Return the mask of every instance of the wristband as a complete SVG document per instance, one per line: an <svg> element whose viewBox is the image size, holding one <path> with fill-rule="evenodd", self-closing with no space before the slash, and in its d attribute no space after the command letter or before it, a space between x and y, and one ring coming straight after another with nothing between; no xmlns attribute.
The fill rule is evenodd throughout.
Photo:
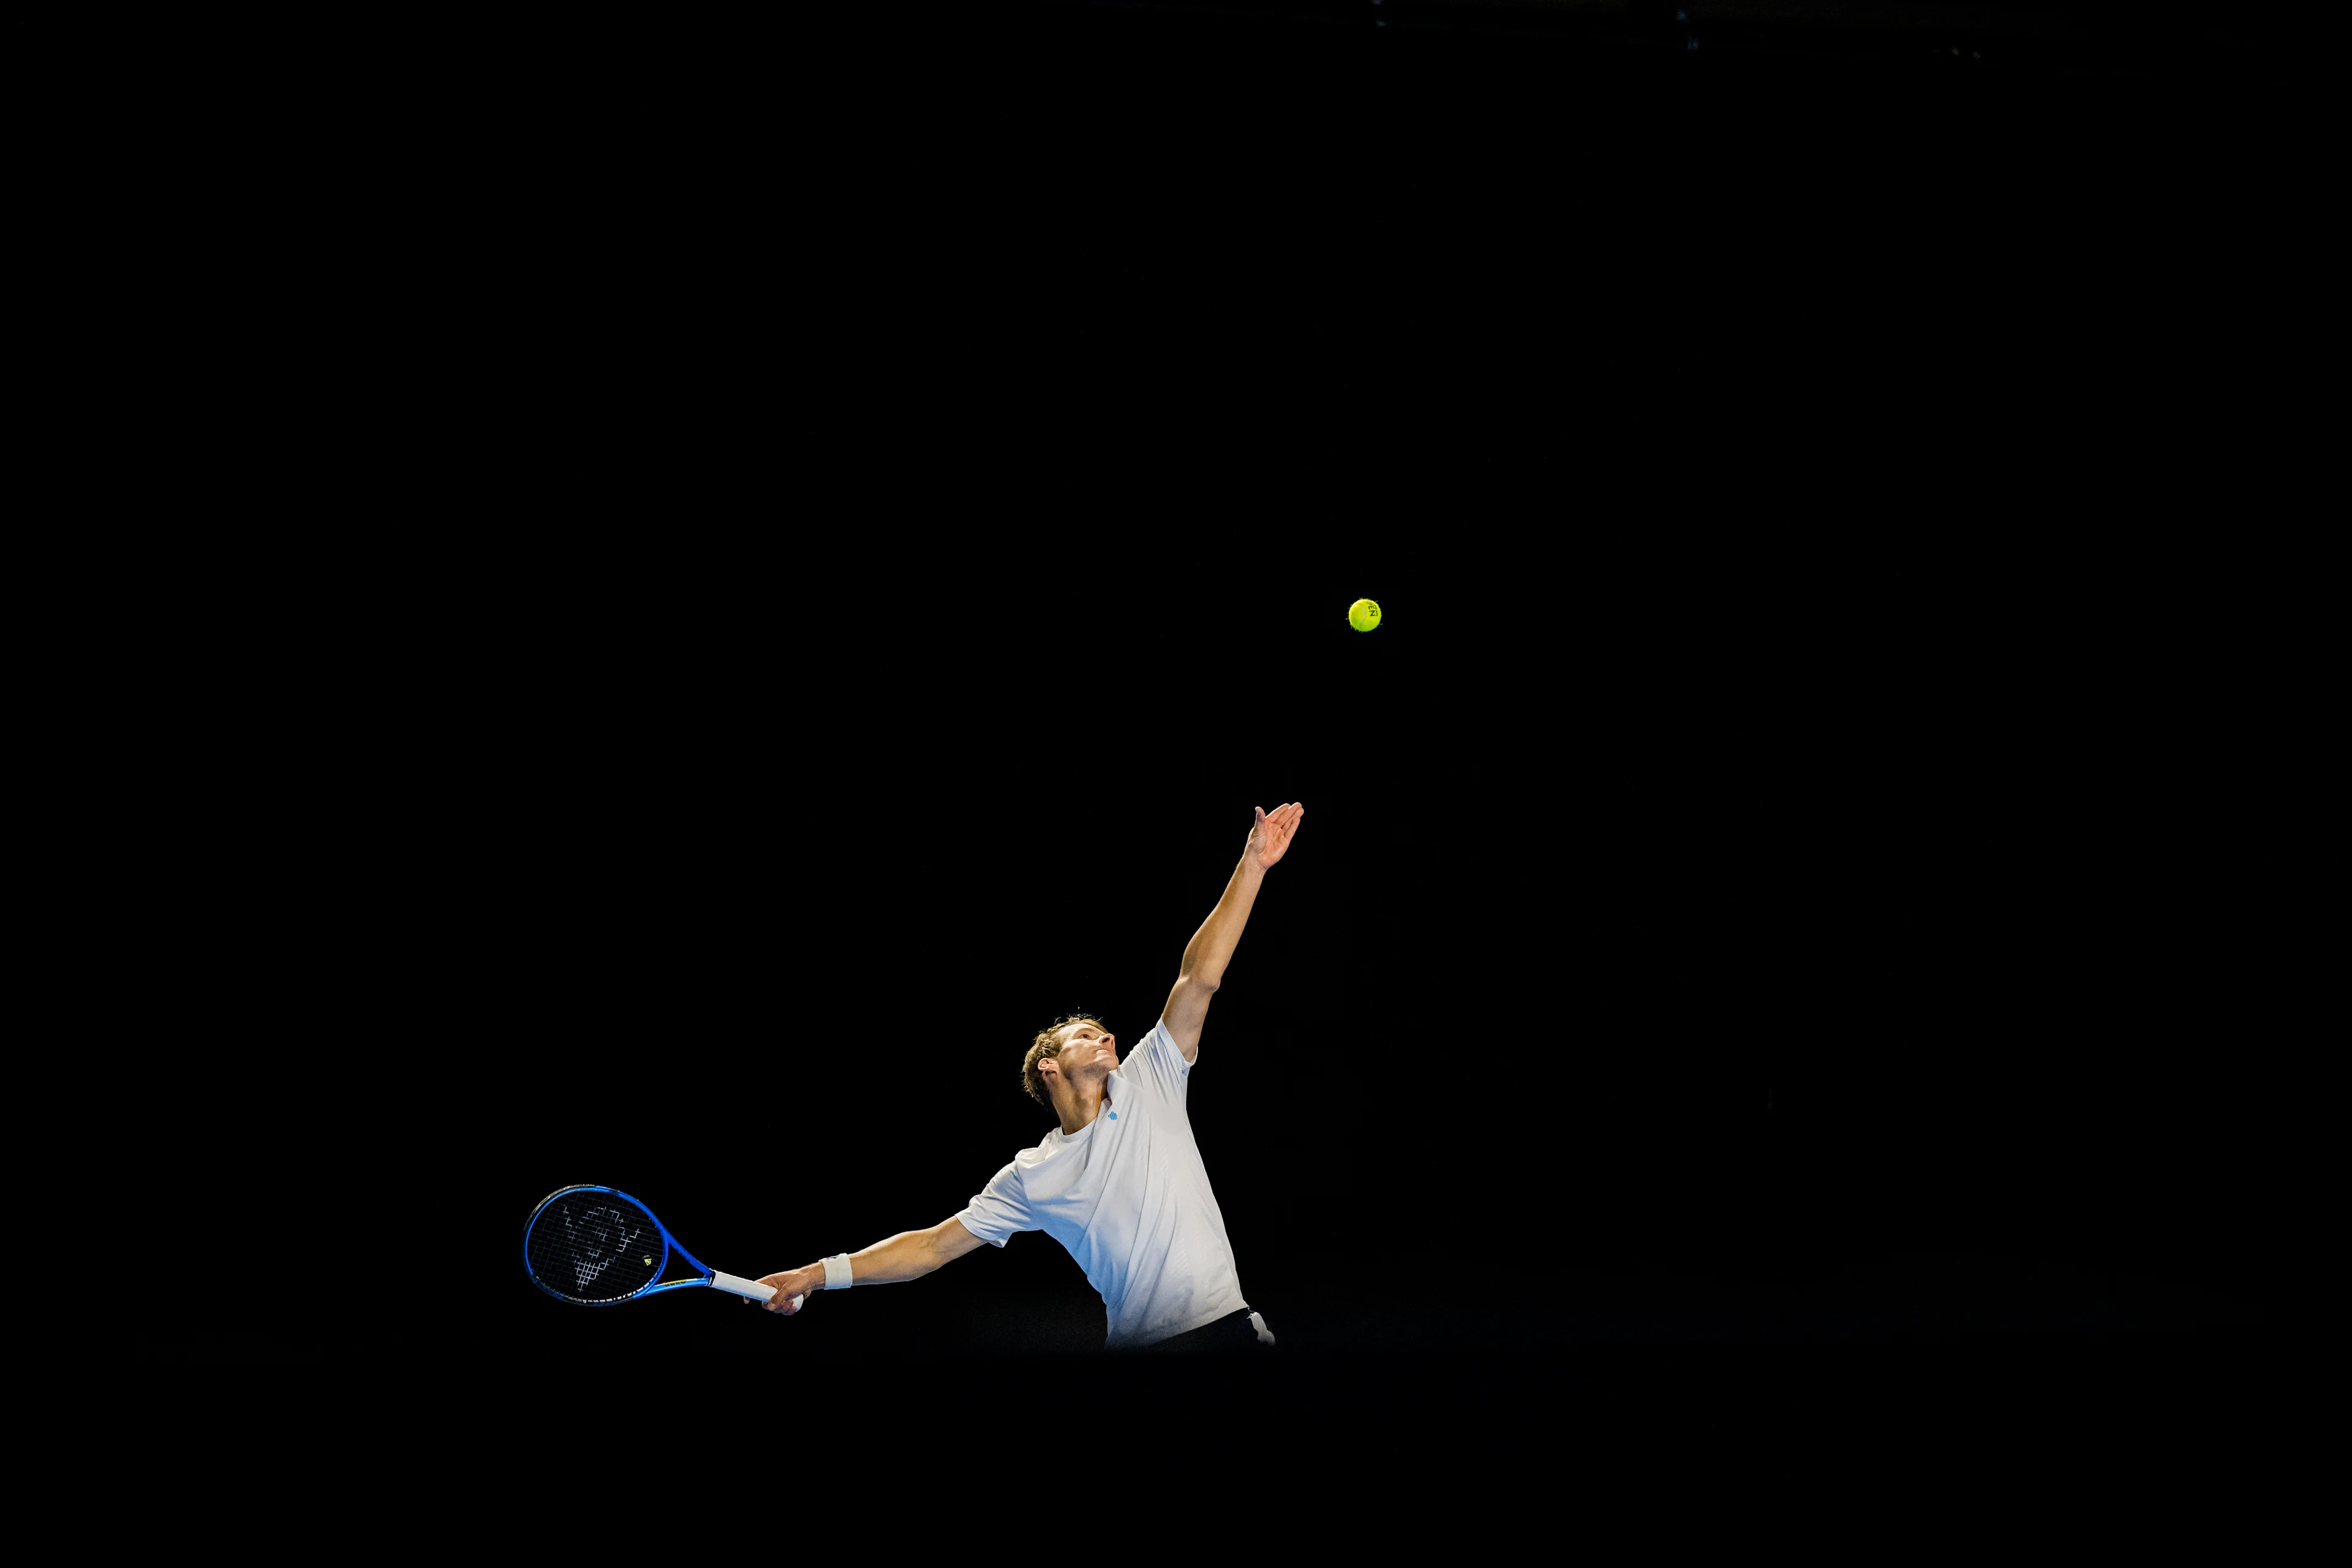
<svg viewBox="0 0 2352 1568"><path fill-rule="evenodd" d="M823 1259L826 1278L824 1289L829 1290L849 1289L852 1283L852 1272L847 1254L830 1256Z"/></svg>

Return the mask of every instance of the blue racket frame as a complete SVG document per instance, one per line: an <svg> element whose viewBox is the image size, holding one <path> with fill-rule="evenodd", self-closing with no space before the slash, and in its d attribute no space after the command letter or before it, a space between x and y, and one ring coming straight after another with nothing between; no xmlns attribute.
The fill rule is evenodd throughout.
<svg viewBox="0 0 2352 1568"><path fill-rule="evenodd" d="M620 1305L649 1295L679 1289L710 1286L713 1270L704 1265L675 1239L646 1205L620 1190L596 1184L573 1184L552 1193L535 1208L526 1226L523 1241L526 1276L535 1287L565 1304L592 1306ZM540 1280L529 1267L529 1238L541 1213L557 1199L582 1192L604 1194L621 1199L643 1213L663 1239L663 1257L654 1271L656 1280L667 1269L669 1255L673 1250L702 1276L698 1279L649 1284L626 1296L601 1301L587 1301L555 1291Z"/></svg>

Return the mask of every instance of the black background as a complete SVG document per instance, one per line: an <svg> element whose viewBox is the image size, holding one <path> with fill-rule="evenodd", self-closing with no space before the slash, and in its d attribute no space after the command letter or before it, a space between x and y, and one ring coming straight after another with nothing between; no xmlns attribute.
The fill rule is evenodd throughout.
<svg viewBox="0 0 2352 1568"><path fill-rule="evenodd" d="M2054 1329L2167 1279L2250 1309L2268 1289L2257 1237L2277 1153L2265 1148L2264 919L2251 900L2268 840L2243 805L2280 763L2242 660L2210 657L2199 595L2053 566L1997 580L1844 572L1826 596L1757 563L1650 566L1607 549L1537 566L1519 546L1415 562L1412 543L1333 545L1271 522L1232 530L1223 573L1036 563L1017 594L971 595L950 563L804 576L779 552L665 552L639 576L593 591L533 562L497 565L408 637L355 758L379 804L298 872L341 880L352 923L245 956L256 967L301 955L304 1024L343 1035L351 1114L382 1119L389 1159L435 1173L452 1281L413 1309L427 1331L502 1355L572 1355L588 1342L805 1356L903 1347L1013 1354L1099 1341L1101 1309L1058 1250L1019 1240L905 1289L827 1299L798 1321L767 1321L698 1295L598 1312L558 1308L520 1279L520 1221L555 1186L597 1180L644 1198L706 1263L761 1274L944 1219L1048 1125L1014 1071L1032 1030L1086 1008L1130 1042L1150 1027L1187 941L1230 876L1254 805L1308 804L1297 850L1267 880L1210 1021L1191 1110L1253 1299L1290 1346L1343 1353L1467 1342L1512 1348L1598 1330L1569 1273L1643 1273L1813 1289L1809 1307L1700 1291L1727 1327L1832 1332L1840 1270L1915 1253L1974 1257L2019 1323ZM241 1307L238 1332L361 1353L365 1347L296 1303ZM189 1148L276 1189L275 1155L199 1142ZM2077 1299L2028 1284L2042 1264L2105 1282ZM1358 590L1387 610L1369 636L1343 620Z"/></svg>
<svg viewBox="0 0 2352 1568"><path fill-rule="evenodd" d="M1370 44L1360 32L1123 20L1047 33L1037 11L997 54L862 45L836 58L878 92L811 144L723 90L642 158L561 72L473 82L415 127L419 184L379 187L376 287L341 340L239 351L163 471L251 515L114 564L184 635L123 684L135 768L108 778L142 896L114 911L109 941L157 952L129 996L194 1032L117 1089L138 1173L201 1172L344 1284L219 1290L121 1319L126 1362L240 1387L366 1373L428 1380L490 1448L560 1432L585 1367L730 1402L756 1425L805 1395L876 1442L913 1431L878 1387L992 1435L1003 1412L1067 1412L1101 1367L1101 1303L1041 1236L781 1321L703 1291L589 1311L546 1300L521 1273L522 1223L556 1186L596 1181L641 1197L706 1264L756 1276L938 1223L1050 1125L1015 1076L1032 1032L1080 1009L1139 1040L1262 805L1308 805L1297 847L1268 878L1206 1027L1190 1108L1243 1274L1306 1411L1498 1410L1541 1390L1635 1387L1701 1342L1897 1343L1955 1381L2004 1368L2020 1389L2104 1345L2266 1346L2293 1314L2290 978L2312 953L2282 912L2308 743L2289 689L2307 656L2295 559L2268 543L2297 422L2263 373L2279 294L2252 275L2292 214L2251 193L2249 142L2213 143L2193 65L1926 76L1917 62L1703 66L1656 42ZM171 1228L170 1267L201 1279L227 1266L215 1222ZM303 364L372 365L364 396L310 396ZM1387 611L1370 636L1343 620L1359 595Z"/></svg>

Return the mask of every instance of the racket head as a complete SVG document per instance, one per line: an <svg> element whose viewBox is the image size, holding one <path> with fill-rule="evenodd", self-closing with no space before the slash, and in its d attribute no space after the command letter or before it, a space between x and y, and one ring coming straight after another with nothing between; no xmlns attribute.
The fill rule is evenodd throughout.
<svg viewBox="0 0 2352 1568"><path fill-rule="evenodd" d="M559 1300L580 1305L608 1305L632 1300L652 1289L667 1268L671 1248L667 1232L643 1204L614 1188L583 1184L561 1188L538 1205L525 1228L524 1255L525 1268L534 1285Z"/></svg>

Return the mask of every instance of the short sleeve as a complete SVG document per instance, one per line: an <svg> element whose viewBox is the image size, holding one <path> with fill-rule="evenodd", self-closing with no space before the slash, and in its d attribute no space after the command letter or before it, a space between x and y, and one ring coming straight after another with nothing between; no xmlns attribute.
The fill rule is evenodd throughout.
<svg viewBox="0 0 2352 1568"><path fill-rule="evenodd" d="M1016 1163L1007 1163L956 1217L973 1237L1002 1248L1013 1234L1041 1228L1029 1212Z"/></svg>
<svg viewBox="0 0 2352 1568"><path fill-rule="evenodd" d="M1122 1065L1122 1075L1141 1091L1173 1105L1182 1106L1188 1077L1193 1064L1185 1061L1164 1021L1159 1022Z"/></svg>

